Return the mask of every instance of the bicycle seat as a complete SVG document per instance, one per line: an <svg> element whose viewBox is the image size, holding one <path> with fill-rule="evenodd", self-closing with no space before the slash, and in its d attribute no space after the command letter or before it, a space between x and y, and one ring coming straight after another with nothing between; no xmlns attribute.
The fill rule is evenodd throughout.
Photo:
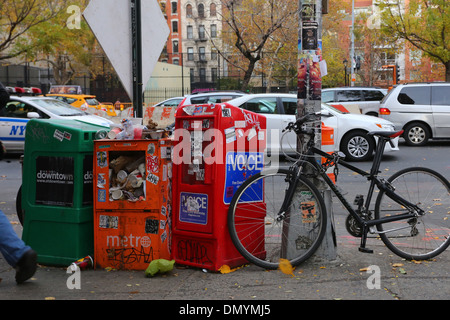
<svg viewBox="0 0 450 320"><path fill-rule="evenodd" d="M377 136L382 137L387 139L388 138L390 139L395 138L401 135L404 131L405 130L399 130L397 131L374 131L368 132L368 135Z"/></svg>

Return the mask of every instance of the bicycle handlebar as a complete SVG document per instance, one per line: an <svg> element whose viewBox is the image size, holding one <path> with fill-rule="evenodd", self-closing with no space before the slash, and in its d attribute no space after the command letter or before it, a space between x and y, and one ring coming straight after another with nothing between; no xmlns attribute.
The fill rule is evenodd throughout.
<svg viewBox="0 0 450 320"><path fill-rule="evenodd" d="M316 120L314 114L307 114L297 119L295 123L291 121L288 125L282 132L284 132L287 130L292 131L290 130L294 130L296 133L313 134L315 130L302 130L302 125L307 122L310 122Z"/></svg>

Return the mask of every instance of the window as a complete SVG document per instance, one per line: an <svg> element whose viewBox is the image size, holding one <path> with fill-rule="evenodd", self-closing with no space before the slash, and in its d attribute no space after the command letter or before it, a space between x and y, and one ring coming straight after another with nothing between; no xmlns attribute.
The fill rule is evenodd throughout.
<svg viewBox="0 0 450 320"><path fill-rule="evenodd" d="M217 36L217 25L213 24L211 24L210 29L211 27L211 31L210 34L211 38L216 38Z"/></svg>
<svg viewBox="0 0 450 320"><path fill-rule="evenodd" d="M376 90L363 90L364 100L367 101L380 101L384 98L384 94L380 91Z"/></svg>
<svg viewBox="0 0 450 320"><path fill-rule="evenodd" d="M199 4L198 7L198 16L199 18L203 18L205 17L204 6L203 4Z"/></svg>
<svg viewBox="0 0 450 320"><path fill-rule="evenodd" d="M205 29L204 25L199 25L199 37L200 39L204 39L206 38L205 33Z"/></svg>
<svg viewBox="0 0 450 320"><path fill-rule="evenodd" d="M361 91L359 90L340 90L342 91L337 91L337 101L339 102L356 101L360 101L362 100Z"/></svg>
<svg viewBox="0 0 450 320"><path fill-rule="evenodd" d="M194 61L194 51L193 47L188 47L187 49L188 57L188 61Z"/></svg>
<svg viewBox="0 0 450 320"><path fill-rule="evenodd" d="M291 98L282 98L282 102L285 114L294 115L298 114L297 113L297 99Z"/></svg>
<svg viewBox="0 0 450 320"><path fill-rule="evenodd" d="M278 114L276 106L277 102L276 101L276 97L272 97L268 98L258 98L252 99L246 102L242 107L243 108L250 111L257 113L276 114Z"/></svg>
<svg viewBox="0 0 450 320"><path fill-rule="evenodd" d="M188 4L186 7L186 16L189 18L191 18L193 15L192 5Z"/></svg>
<svg viewBox="0 0 450 320"><path fill-rule="evenodd" d="M450 106L450 86L432 86L432 104L435 105L443 105Z"/></svg>
<svg viewBox="0 0 450 320"><path fill-rule="evenodd" d="M212 48L211 51L211 60L213 61L217 61L218 57L217 50L216 52L215 48Z"/></svg>
<svg viewBox="0 0 450 320"><path fill-rule="evenodd" d="M206 82L206 69L204 68L200 68L199 71L200 78L200 82Z"/></svg>
<svg viewBox="0 0 450 320"><path fill-rule="evenodd" d="M211 68L211 78L212 82L216 82L218 78L218 69L216 68Z"/></svg>
<svg viewBox="0 0 450 320"><path fill-rule="evenodd" d="M187 39L193 39L193 27L191 26L187 26Z"/></svg>
<svg viewBox="0 0 450 320"><path fill-rule="evenodd" d="M174 41L173 42L173 53L178 53L179 51L179 46L178 46L179 44L177 40L176 40Z"/></svg>
<svg viewBox="0 0 450 320"><path fill-rule="evenodd" d="M430 105L431 101L430 92L431 94L431 87L422 86L415 86L413 87L407 87L403 88L399 94L397 99L401 104L414 105Z"/></svg>
<svg viewBox="0 0 450 320"><path fill-rule="evenodd" d="M206 61L206 54L205 47L200 47L199 50L199 57L200 61Z"/></svg>
<svg viewBox="0 0 450 320"><path fill-rule="evenodd" d="M178 33L178 21L172 21L172 32L174 33Z"/></svg>
<svg viewBox="0 0 450 320"><path fill-rule="evenodd" d="M173 64L175 65L179 65L179 58L174 58L172 61Z"/></svg>
<svg viewBox="0 0 450 320"><path fill-rule="evenodd" d="M215 17L216 15L216 5L215 3L211 3L210 8L210 15L211 17Z"/></svg>
<svg viewBox="0 0 450 320"><path fill-rule="evenodd" d="M322 91L321 98L323 103L333 102L334 100L334 91Z"/></svg>
<svg viewBox="0 0 450 320"><path fill-rule="evenodd" d="M177 9L177 3L176 1L172 1L171 4L172 10L172 14L177 14L178 10Z"/></svg>

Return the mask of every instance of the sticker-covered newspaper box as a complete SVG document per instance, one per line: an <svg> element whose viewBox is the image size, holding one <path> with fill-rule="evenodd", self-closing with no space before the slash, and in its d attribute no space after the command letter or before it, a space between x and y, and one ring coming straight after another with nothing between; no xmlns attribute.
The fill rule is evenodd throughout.
<svg viewBox="0 0 450 320"><path fill-rule="evenodd" d="M231 267L245 264L246 260L236 250L229 236L227 225L228 208L234 193L247 178L261 171L264 165L264 153L266 145L266 118L262 115L225 104L186 106L177 110L174 137L173 160L173 208L173 257L177 263L218 271L223 264ZM248 202L261 201L261 199L252 199L259 196L255 195Z"/></svg>
<svg viewBox="0 0 450 320"><path fill-rule="evenodd" d="M96 267L135 270L145 270L151 261L157 259L170 259L171 213L172 141L168 138L147 140L95 140L94 151L94 229L95 262Z"/></svg>

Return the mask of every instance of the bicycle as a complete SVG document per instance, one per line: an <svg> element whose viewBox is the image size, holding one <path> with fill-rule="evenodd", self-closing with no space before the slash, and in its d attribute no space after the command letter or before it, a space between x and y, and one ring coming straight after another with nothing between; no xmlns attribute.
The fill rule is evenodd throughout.
<svg viewBox="0 0 450 320"><path fill-rule="evenodd" d="M425 260L440 255L450 244L450 182L435 170L419 167L404 168L386 180L378 175L385 146L390 140L401 135L403 131L378 131L368 133L378 139L371 169L367 172L345 162L343 153L337 152L329 154L315 147L314 143L316 132L314 125L308 127L307 123L313 121L311 115L306 115L286 127L286 131L294 130L296 134L310 136L305 150L289 169L282 168L265 170L250 177L238 188L231 201L228 213L228 228L232 241L239 252L250 262L267 269L278 269L281 258L289 260L292 266L297 266L313 255L324 238L327 219L327 212L322 193L312 180L320 177L337 197L349 213L346 222L346 229L351 235L361 238L359 252L374 253L365 245L369 234L378 234L389 249L400 257L410 260ZM363 195L356 195L353 208L327 174L327 169L334 167L336 171L339 164L368 179L370 184L365 200ZM373 210L368 210L376 187L379 191ZM317 160L317 156L325 158L323 162Z"/></svg>

